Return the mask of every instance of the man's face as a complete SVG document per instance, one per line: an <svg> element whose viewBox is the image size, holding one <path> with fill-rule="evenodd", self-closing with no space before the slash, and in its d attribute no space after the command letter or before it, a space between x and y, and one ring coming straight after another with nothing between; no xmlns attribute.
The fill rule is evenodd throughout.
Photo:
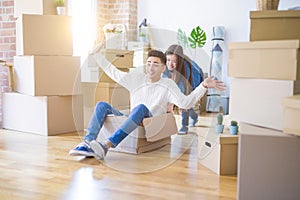
<svg viewBox="0 0 300 200"><path fill-rule="evenodd" d="M166 56L167 61L166 63L169 70L172 71L175 69L176 69L177 63L177 56L175 54L171 54Z"/></svg>
<svg viewBox="0 0 300 200"><path fill-rule="evenodd" d="M161 62L160 58L156 57L150 57L147 59L146 68L146 72L151 82L155 82L161 79L161 75L165 70L165 65Z"/></svg>

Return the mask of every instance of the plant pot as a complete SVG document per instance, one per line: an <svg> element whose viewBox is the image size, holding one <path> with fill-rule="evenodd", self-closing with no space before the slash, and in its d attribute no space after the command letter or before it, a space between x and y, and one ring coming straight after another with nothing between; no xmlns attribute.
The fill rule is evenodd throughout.
<svg viewBox="0 0 300 200"><path fill-rule="evenodd" d="M66 9L67 11L66 7L56 7L57 13L57 15L67 15Z"/></svg>
<svg viewBox="0 0 300 200"><path fill-rule="evenodd" d="M238 131L238 126L229 126L230 134L233 135L237 135Z"/></svg>
<svg viewBox="0 0 300 200"><path fill-rule="evenodd" d="M223 133L224 127L224 125L222 124L216 124L215 129L216 127L216 133L220 133L219 134Z"/></svg>

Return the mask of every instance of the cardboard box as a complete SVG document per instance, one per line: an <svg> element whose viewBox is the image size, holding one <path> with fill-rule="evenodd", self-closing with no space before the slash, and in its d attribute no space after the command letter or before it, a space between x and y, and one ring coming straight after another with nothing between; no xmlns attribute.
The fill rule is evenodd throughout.
<svg viewBox="0 0 300 200"><path fill-rule="evenodd" d="M80 82L80 57L70 56L14 56L14 77L15 91L25 94L36 96L61 95L70 95L81 94L81 89L79 84L78 86L78 82Z"/></svg>
<svg viewBox="0 0 300 200"><path fill-rule="evenodd" d="M101 52L107 60L111 62L112 64L118 68L129 68L133 67L133 51L125 50L107 49L102 49Z"/></svg>
<svg viewBox="0 0 300 200"><path fill-rule="evenodd" d="M131 133L115 148L111 148L110 150L128 153L137 154L156 149L171 143L171 139L170 136L177 133L177 127L175 117L170 113L167 114L150 118L143 119L143 126L140 126ZM121 125L128 117L122 116L108 116L105 121L100 133L98 136L100 140L104 140L108 137L114 133L114 131L118 129Z"/></svg>
<svg viewBox="0 0 300 200"><path fill-rule="evenodd" d="M36 15L22 14L16 21L16 55L69 55L69 56L73 55L73 45L72 22L72 18L69 16L47 15Z"/></svg>
<svg viewBox="0 0 300 200"><path fill-rule="evenodd" d="M80 131L83 130L83 103L81 95L71 96L42 96L36 97L18 93L3 93L3 128L8 129L42 135L55 135L64 133Z"/></svg>
<svg viewBox="0 0 300 200"><path fill-rule="evenodd" d="M267 41L245 42L229 43L229 50L228 75L231 77L254 78L270 79L289 80L300 80L300 59L299 40L279 40L277 41Z"/></svg>
<svg viewBox="0 0 300 200"><path fill-rule="evenodd" d="M128 50L139 51L149 51L150 49L150 45L151 44L142 42L134 41L129 41L128 44Z"/></svg>
<svg viewBox="0 0 300 200"><path fill-rule="evenodd" d="M104 101L109 103L114 107L119 110L124 110L128 109L129 111L130 103L130 95L128 90L116 83L106 83L100 82L102 83L83 83L81 84L82 92L84 100L84 125L85 129L87 127L94 110L95 105L99 101Z"/></svg>
<svg viewBox="0 0 300 200"><path fill-rule="evenodd" d="M17 18L22 14L28 14L47 15L56 15L56 10L55 1L53 0L25 0L27 1L21 0L14 0L14 17Z"/></svg>
<svg viewBox="0 0 300 200"><path fill-rule="evenodd" d="M267 40L277 40L296 39L300 39L300 10L269 10L267 11L250 11L250 17L251 21L250 30L250 41Z"/></svg>
<svg viewBox="0 0 300 200"><path fill-rule="evenodd" d="M296 95L284 98L282 102L284 107L284 125L283 132L300 136L300 125L299 121L300 117L300 95Z"/></svg>
<svg viewBox="0 0 300 200"><path fill-rule="evenodd" d="M264 199L274 200L291 199L299 199L300 195L300 175L299 171L300 163L300 158L299 154L300 150L300 137L287 135L280 131L249 125L249 124L240 123L238 162L238 195L237 199L245 200Z"/></svg>
<svg viewBox="0 0 300 200"><path fill-rule="evenodd" d="M221 134L216 133L215 128L211 127L207 132L206 136L199 134L198 139L198 146L199 152L198 154L199 162L206 167L216 173L220 175L237 175L237 167L238 145L238 135L231 135L225 131ZM204 129L200 130L204 132Z"/></svg>
<svg viewBox="0 0 300 200"><path fill-rule="evenodd" d="M239 121L268 128L271 128L279 130L283 130L283 111L282 98L296 94L300 94L300 81L260 79L232 78L229 79L230 90L229 115L233 118Z"/></svg>
<svg viewBox="0 0 300 200"><path fill-rule="evenodd" d="M98 82L111 83L116 83L115 81L111 79L108 75L105 74L107 73L102 72L104 71L99 68L97 68L98 70ZM129 68L118 68L119 70L125 72L129 72Z"/></svg>

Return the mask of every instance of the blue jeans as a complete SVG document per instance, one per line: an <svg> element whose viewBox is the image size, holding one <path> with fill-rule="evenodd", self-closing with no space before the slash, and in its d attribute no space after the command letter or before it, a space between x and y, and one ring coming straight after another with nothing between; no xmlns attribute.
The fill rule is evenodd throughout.
<svg viewBox="0 0 300 200"><path fill-rule="evenodd" d="M113 145L113 147L117 146L117 145L135 129L136 129L143 120L145 118L152 117L152 115L148 108L144 105L140 104L133 109L129 115L127 120L122 124L120 128L115 131L108 139ZM98 102L96 105L93 115L89 123L88 129L87 130L87 134L84 139L85 140L89 141L94 140L96 140L101 129L103 125L107 115L112 114L116 116L120 116L124 115L124 114L114 108L109 104L105 102Z"/></svg>
<svg viewBox="0 0 300 200"><path fill-rule="evenodd" d="M183 126L187 127L189 123L189 115L193 120L197 120L198 116L198 115L194 110L192 107L191 109L187 110L183 110L183 109L181 110L182 122L182 126Z"/></svg>

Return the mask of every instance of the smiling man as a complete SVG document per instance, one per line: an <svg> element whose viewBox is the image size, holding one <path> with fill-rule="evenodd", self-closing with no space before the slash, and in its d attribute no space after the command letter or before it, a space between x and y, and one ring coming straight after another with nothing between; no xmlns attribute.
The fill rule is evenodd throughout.
<svg viewBox="0 0 300 200"><path fill-rule="evenodd" d="M162 73L166 68L166 58L163 52L156 50L151 50L148 54L146 66L146 73L143 73L136 70L125 72L119 70L114 66L100 53L95 53L94 58L99 66L103 71L115 81L130 91L130 105L131 111L126 121L105 141L96 142L99 132L103 125L107 115L112 114L119 116L124 114L115 109L109 104L105 102L98 102L95 107L93 115L90 121L84 141L69 152L69 155L94 156L98 159L103 159L110 147L115 147L134 130L137 128L144 118L148 118L154 116L158 116L167 113L168 102L174 104L181 108L188 109L194 106L198 99L202 97L208 88L215 88L219 90L224 90L225 87L222 81L214 80L212 76L206 79L192 92L187 96L182 93L174 81L167 78L161 78Z"/></svg>

